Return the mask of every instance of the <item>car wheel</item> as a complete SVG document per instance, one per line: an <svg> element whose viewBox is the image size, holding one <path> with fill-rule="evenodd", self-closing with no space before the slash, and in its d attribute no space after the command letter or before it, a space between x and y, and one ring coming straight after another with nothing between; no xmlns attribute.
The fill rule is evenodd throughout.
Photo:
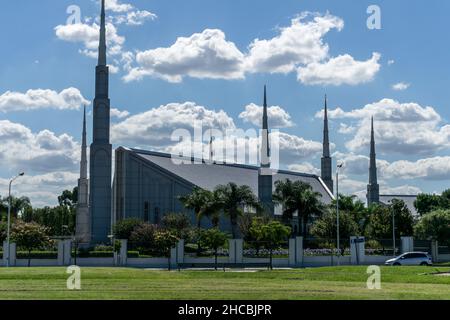
<svg viewBox="0 0 450 320"><path fill-rule="evenodd" d="M395 266L400 266L402 265L398 262L396 262L392 265Z"/></svg>
<svg viewBox="0 0 450 320"><path fill-rule="evenodd" d="M427 262L423 262L419 265L424 266L430 266Z"/></svg>

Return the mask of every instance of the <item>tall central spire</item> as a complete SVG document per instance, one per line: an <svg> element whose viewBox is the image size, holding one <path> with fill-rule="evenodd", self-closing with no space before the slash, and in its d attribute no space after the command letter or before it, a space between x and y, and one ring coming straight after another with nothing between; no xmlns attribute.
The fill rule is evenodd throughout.
<svg viewBox="0 0 450 320"><path fill-rule="evenodd" d="M109 87L109 70L106 59L106 36L105 13L105 0L101 0L101 19L99 43L99 51L98 64L96 68L96 79L95 96L93 106L93 141L90 148L90 200L89 204L91 223L92 242L97 243L106 243L111 230L112 217L111 212L112 151L112 146L110 143L110 110Z"/></svg>
<svg viewBox="0 0 450 320"><path fill-rule="evenodd" d="M375 203L379 203L379 186L377 180L377 175L376 156L375 145L374 122L373 116L371 119L371 132L370 153L369 176L369 183L367 187L367 196L368 206Z"/></svg>
<svg viewBox="0 0 450 320"><path fill-rule="evenodd" d="M106 31L105 10L105 0L102 0L101 16L99 45L98 56L98 65L101 66L106 66Z"/></svg>
<svg viewBox="0 0 450 320"><path fill-rule="evenodd" d="M80 166L80 178L83 179L87 179L87 141L86 137L87 133L86 126L86 106L84 106L83 124L82 141L81 159Z"/></svg>
<svg viewBox="0 0 450 320"><path fill-rule="evenodd" d="M330 156L329 136L328 119L327 97L325 94L324 113L324 117L323 140L323 155L321 161L321 177L323 181L327 186L331 193L333 193L333 189L334 185L333 186L332 171L332 160Z"/></svg>

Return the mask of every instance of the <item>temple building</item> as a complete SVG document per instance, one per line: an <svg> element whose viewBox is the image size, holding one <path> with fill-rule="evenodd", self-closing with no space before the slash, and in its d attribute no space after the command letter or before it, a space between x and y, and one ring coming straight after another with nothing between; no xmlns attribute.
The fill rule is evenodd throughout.
<svg viewBox="0 0 450 320"><path fill-rule="evenodd" d="M322 170L322 177L312 174L272 169L269 136L267 91L264 87L262 133L260 148L260 166L253 166L230 163L218 163L210 161L213 157L212 139L210 145L210 160L185 158L182 164L175 162L172 155L150 151L133 149L122 146L115 150L114 176L112 173L112 147L110 140L109 70L107 64L106 47L105 0L102 0L98 62L95 75L96 79L95 96L93 107L93 140L90 146L89 179L87 177L86 132L86 119L83 124L83 137L79 187L80 192L77 213L76 237L82 242L92 244L109 242L109 236L112 231L112 225L125 218L135 217L157 225L165 214L185 212L191 215L191 220L195 220L194 213L185 209L179 200L180 196L190 193L197 187L212 190L219 185L225 185L231 182L236 184L249 186L258 197L268 213L274 216L281 216L281 209L273 205L272 196L277 181L288 179L295 181L299 180L310 184L314 190L322 195L322 203L329 204L333 199L333 182L331 176L331 160L329 147L327 109L325 113ZM229 232L230 226L228 219L222 219L219 226ZM204 218L204 227L209 226L209 222ZM298 222L293 225L294 231L298 230Z"/></svg>

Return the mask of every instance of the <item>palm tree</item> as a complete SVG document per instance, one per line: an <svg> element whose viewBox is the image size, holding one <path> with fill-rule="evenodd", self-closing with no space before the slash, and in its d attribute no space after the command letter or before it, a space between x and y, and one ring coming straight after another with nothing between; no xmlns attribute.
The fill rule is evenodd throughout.
<svg viewBox="0 0 450 320"><path fill-rule="evenodd" d="M283 210L283 218L286 222L292 220L295 212L297 212L301 222L302 237L306 235L306 227L308 222L312 217L321 215L324 210L324 206L320 200L322 196L321 193L314 191L310 185L302 181L292 181L288 179L284 180L280 180L275 183L275 191L273 195L274 202L282 206Z"/></svg>
<svg viewBox="0 0 450 320"><path fill-rule="evenodd" d="M180 196L179 199L182 203L186 209L193 210L196 217L197 223L197 227L200 231L201 225L201 221L204 215L205 205L210 201L211 197L211 192L200 188L195 188L192 193L185 196Z"/></svg>
<svg viewBox="0 0 450 320"><path fill-rule="evenodd" d="M31 202L29 198L28 197L24 197L16 198L18 197L11 196L11 215L13 218L17 218L19 213L23 212L26 209L31 207ZM0 212L4 210L6 211L8 210L9 202L9 197L5 197L5 198L0 199Z"/></svg>
<svg viewBox="0 0 450 320"><path fill-rule="evenodd" d="M254 194L250 187L245 185L239 186L234 183L230 183L226 185L221 185L217 186L215 191L220 199L222 208L225 214L229 217L232 229L233 238L236 238L237 234L237 230L238 218L243 214L245 207L259 209L260 205L258 199Z"/></svg>
<svg viewBox="0 0 450 320"><path fill-rule="evenodd" d="M223 208L224 203L222 197L222 195L216 190L213 192L211 192L203 208L202 209L202 214L210 219L212 224L214 228L218 228L219 226L221 212Z"/></svg>

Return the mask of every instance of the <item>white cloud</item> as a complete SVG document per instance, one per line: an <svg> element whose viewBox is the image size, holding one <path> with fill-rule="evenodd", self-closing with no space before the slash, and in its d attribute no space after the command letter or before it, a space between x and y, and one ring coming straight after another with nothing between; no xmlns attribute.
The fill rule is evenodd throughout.
<svg viewBox="0 0 450 320"><path fill-rule="evenodd" d="M275 135L279 142L280 154L280 162L286 164L290 164L298 162L299 159L305 159L317 156L317 155L321 154L323 147L321 142L310 140L305 139L301 137L281 132L272 132L271 135ZM332 143L331 148L333 148L336 146Z"/></svg>
<svg viewBox="0 0 450 320"><path fill-rule="evenodd" d="M388 65L390 66L394 64L395 64L395 60L391 59L392 60L388 60Z"/></svg>
<svg viewBox="0 0 450 320"><path fill-rule="evenodd" d="M348 54L338 56L325 62L313 62L304 67L297 68L298 80L307 85L328 85L339 86L344 84L349 85L355 85L372 81L373 79L380 69L379 59L382 56L378 53L373 53L372 58L366 61L356 61L353 57Z"/></svg>
<svg viewBox="0 0 450 320"><path fill-rule="evenodd" d="M446 180L450 179L450 157L435 157L431 158L421 159L414 162L405 160L395 161L388 166L384 167L382 171L384 176L394 179L414 179L437 180Z"/></svg>
<svg viewBox="0 0 450 320"><path fill-rule="evenodd" d="M160 48L136 53L136 60L140 67L132 69L124 78L125 81L139 80L146 76L152 76L159 77L171 82L181 82L184 76L189 76L194 78L231 79L241 79L244 77L243 68L244 55L238 50L234 43L227 41L223 32L217 29L207 29L200 33L196 33L189 37L179 37L171 47L165 48Z"/></svg>
<svg viewBox="0 0 450 320"><path fill-rule="evenodd" d="M151 12L144 10L137 10L135 11L127 12L126 14L113 17L114 22L117 24L123 24L123 23L129 26L139 26L143 24L147 21L151 21L157 19L157 15Z"/></svg>
<svg viewBox="0 0 450 320"><path fill-rule="evenodd" d="M116 0L106 0L105 3L105 10L109 10L115 12L126 12L132 10L134 7L130 4L123 4L118 2L120 1Z"/></svg>
<svg viewBox="0 0 450 320"><path fill-rule="evenodd" d="M79 23L75 24L58 25L55 29L56 36L61 40L75 43L82 42L85 48L79 51L89 57L95 58L98 56L99 34L100 26L96 23L90 24ZM111 23L107 23L106 28L106 37L108 49L108 54L112 56L121 54L123 45L125 41L125 37L118 35L116 27Z"/></svg>
<svg viewBox="0 0 450 320"><path fill-rule="evenodd" d="M175 129L185 129L192 131L193 126L197 123L202 125L205 130L212 128L220 130L235 129L234 121L222 110L218 111L210 110L204 107L191 102L183 103L172 103L148 110L149 111L132 116L121 122L112 125L111 135L114 143L140 147L144 148L157 147L161 147L173 144L170 137Z"/></svg>
<svg viewBox="0 0 450 320"><path fill-rule="evenodd" d="M116 108L111 108L110 113L112 117L117 117L115 118L122 119L127 117L131 114L126 110L122 111Z"/></svg>
<svg viewBox="0 0 450 320"><path fill-rule="evenodd" d="M409 83L399 82L401 83L397 83L393 85L392 84L392 89L396 91L402 91L407 90L410 86L410 84Z"/></svg>
<svg viewBox="0 0 450 320"><path fill-rule="evenodd" d="M352 110L347 112L340 108L329 111L329 118L356 120L352 125L357 127L356 132L352 139L345 144L350 151L354 151L368 148L370 141L370 118L373 116L375 120L375 135L377 147L377 151L384 153L394 153L430 155L438 151L450 147L450 125L441 125L442 120L440 116L433 107L428 106L424 107L416 103L403 103L390 99L383 99L378 102L366 105L362 108ZM316 113L316 117L320 118L320 113Z"/></svg>
<svg viewBox="0 0 450 320"><path fill-rule="evenodd" d="M313 15L309 13L303 13L292 20L290 27L280 28L280 34L272 39L266 40L255 39L249 46L249 52L246 59L247 69L250 72L287 73L294 71L297 65L303 65L322 60L327 58L329 49L328 45L323 43L323 38L330 30L335 29L341 31L344 26L343 20L328 13L322 16L317 14ZM312 16L312 20L306 20Z"/></svg>
<svg viewBox="0 0 450 320"><path fill-rule="evenodd" d="M0 155L1 163L7 168L13 168L33 173L46 173L56 171L68 171L76 169L78 163L80 158L80 146L73 138L67 134L58 135L48 130L44 130L34 134L30 129L21 124L11 122L7 120L0 120L0 127Z"/></svg>
<svg viewBox="0 0 450 320"><path fill-rule="evenodd" d="M289 170L302 173L314 174L320 176L321 173L319 168L314 167L311 163L307 162L300 164L293 164L288 166Z"/></svg>
<svg viewBox="0 0 450 320"><path fill-rule="evenodd" d="M324 42L324 36L333 29L340 31L344 26L343 20L328 13L324 14L304 12L292 20L290 26L278 29L278 35L270 39L256 39L251 42L246 53L239 50L233 42L226 40L225 33L218 29L207 29L200 33L196 33L188 37L179 37L172 46L138 52L136 56L137 67L129 68L128 74L122 78L127 82L139 80L147 76L158 77L170 82L181 82L185 76L203 79L223 79L232 80L245 78L247 73L281 73L285 74L297 71L299 81L308 84L327 84L338 85L347 84L354 85L371 81L380 70L380 54L374 53L372 58L366 61L357 61L348 54L329 59L329 45Z"/></svg>
<svg viewBox="0 0 450 320"><path fill-rule="evenodd" d="M25 93L7 91L0 96L0 112L25 111L29 110L50 109L64 110L67 109L76 110L80 108L80 106L90 104L90 102L83 97L80 91L76 88L71 87L58 92L47 89L46 90L42 89L29 90Z"/></svg>
<svg viewBox="0 0 450 320"><path fill-rule="evenodd" d="M53 206L57 204L57 196L62 193L63 190L72 190L77 184L78 174L67 172L54 172L38 175L30 175L26 173L14 186L13 193L16 196L24 196L29 197L33 206L36 207ZM0 195L6 196L8 192L9 179L0 178Z"/></svg>
<svg viewBox="0 0 450 320"><path fill-rule="evenodd" d="M283 128L295 126L294 125L289 114L289 113L282 108L278 106L270 106L268 110L269 128ZM252 103L245 107L245 111L242 112L238 117L245 122L249 122L261 129L262 125L263 107Z"/></svg>

